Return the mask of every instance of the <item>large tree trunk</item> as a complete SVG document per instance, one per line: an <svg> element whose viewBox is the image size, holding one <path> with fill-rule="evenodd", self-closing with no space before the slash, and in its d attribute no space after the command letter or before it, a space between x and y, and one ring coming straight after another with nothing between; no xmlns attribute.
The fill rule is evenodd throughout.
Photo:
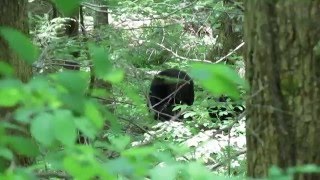
<svg viewBox="0 0 320 180"><path fill-rule="evenodd" d="M29 31L27 17L27 1L25 0L1 0L0 3L0 25L3 26L8 26L16 29L27 35L28 35ZM31 77L32 73L32 67L24 62L25 61L20 61L19 57L13 52L9 49L8 45L0 36L0 60L3 61L3 60L10 64L15 68L16 76L24 82L25 82Z"/></svg>
<svg viewBox="0 0 320 180"><path fill-rule="evenodd" d="M29 31L27 20L27 0L0 0L0 25L9 27L14 28L27 35L28 35ZM4 61L11 65L15 70L15 76L23 82L27 82L31 78L32 74L32 67L28 64L23 61L9 48L7 43L0 36L0 61ZM17 161L18 165L24 166L28 165L32 163L32 159L20 156L17 156ZM0 108L0 118L5 117L7 113L11 113L12 108ZM5 164L3 159L0 158L0 166Z"/></svg>
<svg viewBox="0 0 320 180"><path fill-rule="evenodd" d="M268 170L273 164L283 168L312 163L320 165L320 98L320 46L319 42L320 36L320 28L319 24L320 14L320 1L308 1L294 0L289 1L269 0L245 0L245 30L246 52L245 56L246 66L246 76L251 86L250 96L247 102L247 149L248 175L255 178L267 176ZM296 179L320 179L320 174L303 175L296 175Z"/></svg>

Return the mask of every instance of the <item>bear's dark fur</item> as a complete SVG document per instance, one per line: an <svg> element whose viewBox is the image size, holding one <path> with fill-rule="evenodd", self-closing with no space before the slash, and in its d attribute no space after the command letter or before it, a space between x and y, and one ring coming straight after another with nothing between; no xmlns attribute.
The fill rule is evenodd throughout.
<svg viewBox="0 0 320 180"><path fill-rule="evenodd" d="M155 112L154 120L167 121L169 120L177 113L173 112L174 105L179 104L183 104L192 105L194 101L194 85L193 81L189 75L185 72L177 69L166 69L157 74L154 78L151 84L149 96L150 108Z"/></svg>

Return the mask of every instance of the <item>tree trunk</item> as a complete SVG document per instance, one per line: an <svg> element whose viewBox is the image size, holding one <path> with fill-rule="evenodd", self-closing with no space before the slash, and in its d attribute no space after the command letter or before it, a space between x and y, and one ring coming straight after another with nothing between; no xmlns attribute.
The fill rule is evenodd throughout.
<svg viewBox="0 0 320 180"><path fill-rule="evenodd" d="M79 34L79 18L80 6L74 13L73 11L73 16L69 17L70 18L66 23L66 30L65 34L71 38L78 38ZM80 50L78 51L71 52L71 53L75 59L76 58L80 57Z"/></svg>
<svg viewBox="0 0 320 180"><path fill-rule="evenodd" d="M217 44L221 44L221 46L214 45L212 49L210 50L209 51L207 55L208 59L214 62L217 60L217 57L219 57L218 59L228 54L229 52L238 46L241 42L243 38L243 36L242 32L236 30L236 25L242 23L240 19L230 16L230 14L226 12L220 15L219 21L221 25L220 26L218 30L218 35ZM234 1L230 2L230 0L223 0L224 6L231 8L229 7L235 8L234 5ZM231 58L226 58L227 65L228 64L235 64L235 60L229 59ZM240 50L235 53L240 55L242 50ZM239 13L243 13L240 10Z"/></svg>
<svg viewBox="0 0 320 180"><path fill-rule="evenodd" d="M98 29L102 27L103 26L108 26L109 24L109 18L108 9L106 3L106 1L100 0L94 0L95 4L99 5L99 11L97 11L95 12L94 25L94 29ZM112 89L112 84L96 77L95 76L93 70L94 72L94 68L95 67L91 68L91 76L92 80L91 85L91 90L95 88L100 89L104 89L111 93ZM108 103L111 103L111 97L108 97L107 99ZM108 110L112 111L114 110L110 109Z"/></svg>
<svg viewBox="0 0 320 180"><path fill-rule="evenodd" d="M27 0L1 0L0 5L0 25L9 27L14 28L27 35L29 34L29 31L27 19ZM0 36L0 61L4 61L14 67L16 77L23 82L27 82L31 78L32 74L32 67L28 64L23 61L9 48L7 43ZM32 163L32 159L27 158L22 156L17 156L17 163L22 166L26 166ZM14 109L12 108L0 108L0 117L4 117ZM0 166L5 164L4 160L0 158Z"/></svg>
<svg viewBox="0 0 320 180"><path fill-rule="evenodd" d="M0 25L2 26L6 26L14 28L18 30L27 35L29 34L29 31L27 17L27 1L23 0L1 0L0 5ZM32 67L24 62L25 61L20 61L19 57L13 52L9 49L8 45L0 36L0 59L1 61L5 61L13 66L15 69L16 76L24 82L28 81L32 74Z"/></svg>
<svg viewBox="0 0 320 180"><path fill-rule="evenodd" d="M299 0L283 1L276 0L272 1L266 0L245 0L245 22L244 26L246 47L245 59L246 67L246 76L251 87L250 93L247 102L247 148L248 176L256 178L266 177L271 164L283 168L314 163L320 166L320 108L319 104L320 100L320 46L319 42L320 36L319 20L320 16L320 1L303 1ZM307 175L297 174L295 179L320 179L320 174L311 174Z"/></svg>
<svg viewBox="0 0 320 180"><path fill-rule="evenodd" d="M105 2L101 0L95 0L94 2L98 5L100 6L99 11L96 11L95 14L94 23L94 27L95 29L101 27L99 26L109 25L108 10L108 9Z"/></svg>

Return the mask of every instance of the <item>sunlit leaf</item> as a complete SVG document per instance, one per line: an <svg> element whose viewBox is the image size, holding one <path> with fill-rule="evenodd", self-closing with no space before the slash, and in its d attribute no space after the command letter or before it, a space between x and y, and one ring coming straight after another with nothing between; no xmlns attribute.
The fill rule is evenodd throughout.
<svg viewBox="0 0 320 180"><path fill-rule="evenodd" d="M124 78L124 72L121 70L117 70L113 69L113 70L109 72L109 73L104 76L103 75L103 79L109 82L113 83L117 83L121 82Z"/></svg>
<svg viewBox="0 0 320 180"><path fill-rule="evenodd" d="M8 64L0 60L0 75L3 75L9 77L14 75L14 70L11 65Z"/></svg>
<svg viewBox="0 0 320 180"><path fill-rule="evenodd" d="M126 157L134 157L138 156L143 157L148 156L154 153L157 150L153 147L140 147L138 148L134 148L128 149L122 152L122 155Z"/></svg>
<svg viewBox="0 0 320 180"><path fill-rule="evenodd" d="M19 55L21 59L25 60L27 63L31 64L37 59L39 51L37 47L33 45L32 41L23 34L15 29L7 27L0 27L0 33L3 38L7 41L11 49L12 49Z"/></svg>
<svg viewBox="0 0 320 180"><path fill-rule="evenodd" d="M185 118L192 117L196 115L197 113L192 111L191 112L187 112L182 116Z"/></svg>
<svg viewBox="0 0 320 180"><path fill-rule="evenodd" d="M19 81L15 80L11 80L7 79L8 80L4 80L0 81L0 106L9 107L11 107L17 105L17 103L24 98L23 94L21 91L21 84Z"/></svg>
<svg viewBox="0 0 320 180"><path fill-rule="evenodd" d="M31 172L33 171L27 168L15 168L15 170L11 171L5 171L5 173L0 174L0 179L13 180L24 180L37 179L37 177ZM1 165L1 161L0 163Z"/></svg>
<svg viewBox="0 0 320 180"><path fill-rule="evenodd" d="M230 96L230 97L235 99L239 98L240 94L239 87L240 86L246 89L248 88L248 87L245 81L232 69L226 65L218 64L204 64L196 63L192 65L192 67L191 76L198 80L202 85L205 88L214 94L218 96L224 94Z"/></svg>
<svg viewBox="0 0 320 180"><path fill-rule="evenodd" d="M78 159L74 156L69 156L65 158L63 162L64 163L64 167L67 172L76 177L80 177L84 179L90 179L94 178L95 175L96 177L96 171L97 171L93 165L92 166L91 162L85 159Z"/></svg>

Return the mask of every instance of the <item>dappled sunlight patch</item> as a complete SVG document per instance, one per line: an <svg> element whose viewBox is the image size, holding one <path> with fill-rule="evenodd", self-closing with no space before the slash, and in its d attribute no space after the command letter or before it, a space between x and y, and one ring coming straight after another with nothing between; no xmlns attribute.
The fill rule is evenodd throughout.
<svg viewBox="0 0 320 180"><path fill-rule="evenodd" d="M160 122L153 126L151 130L144 134L144 139L140 141L136 141L132 143L132 146L139 146L148 144L152 144L158 140L164 143L168 140L176 143L180 146L186 146L190 148L188 152L176 158L179 161L186 161L199 160L207 164L214 164L219 162L221 158L220 156L224 154L224 151L230 147L232 147L233 151L241 151L245 150L246 145L245 128L245 121L240 121L235 127L230 130L229 134L220 131L215 129L207 130L203 130L197 133L192 133L189 128L185 126L183 122L169 121L164 122ZM240 166L239 160L235 160L231 162L233 166L236 167ZM242 156L241 160L245 159Z"/></svg>

